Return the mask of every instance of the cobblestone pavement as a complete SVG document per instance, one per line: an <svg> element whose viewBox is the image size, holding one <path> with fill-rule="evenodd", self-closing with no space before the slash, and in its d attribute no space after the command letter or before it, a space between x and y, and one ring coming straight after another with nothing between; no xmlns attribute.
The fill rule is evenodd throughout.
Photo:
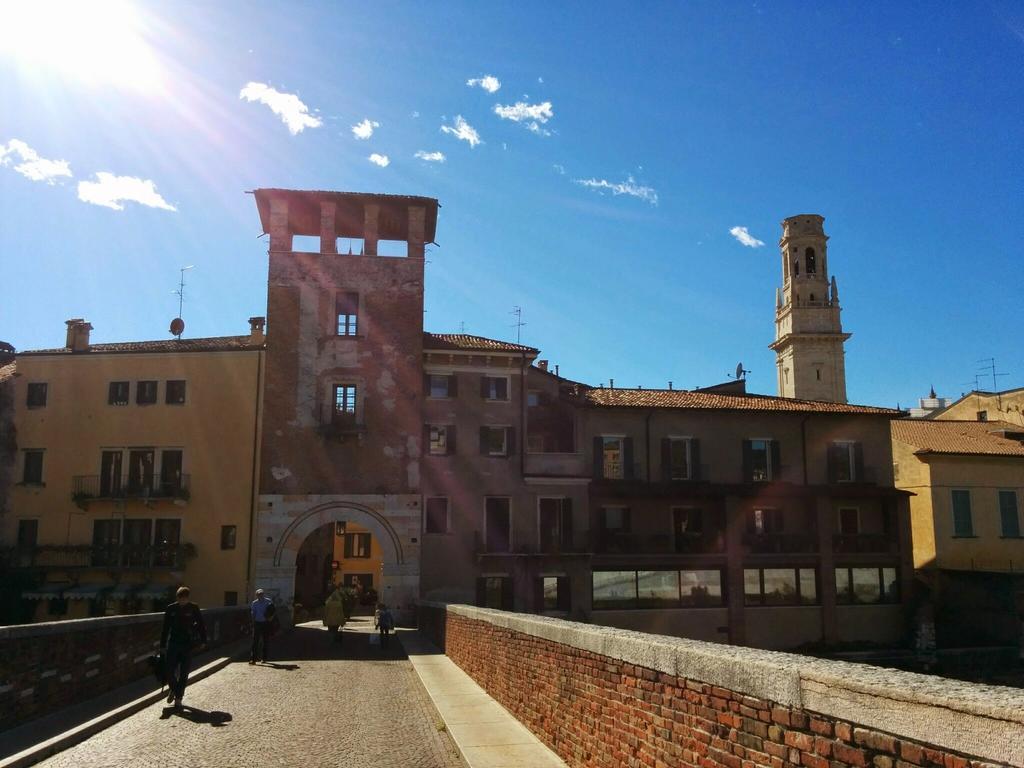
<svg viewBox="0 0 1024 768"><path fill-rule="evenodd" d="M39 764L51 768L172 768L298 766L343 766L350 768L466 768L416 674L394 637L388 651L368 644L371 620L355 618L346 628L342 649L333 646L325 630L314 624L302 625L270 645L271 664L254 666L237 662L188 688L180 714L161 702L133 715L84 742Z"/></svg>

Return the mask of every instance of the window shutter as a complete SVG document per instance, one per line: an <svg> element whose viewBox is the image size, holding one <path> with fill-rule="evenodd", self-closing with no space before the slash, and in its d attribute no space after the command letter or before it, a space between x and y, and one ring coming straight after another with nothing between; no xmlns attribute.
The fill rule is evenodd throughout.
<svg viewBox="0 0 1024 768"><path fill-rule="evenodd" d="M570 586L569 577L558 577L557 584L557 596L558 610L566 612L569 612L571 607Z"/></svg>
<svg viewBox="0 0 1024 768"><path fill-rule="evenodd" d="M698 439L694 438L690 440L690 480L701 480L701 474L700 443Z"/></svg>
<svg viewBox="0 0 1024 768"><path fill-rule="evenodd" d="M479 453L482 455L488 455L488 446L489 428L485 426L481 426L479 430L480 443L479 444Z"/></svg>
<svg viewBox="0 0 1024 768"><path fill-rule="evenodd" d="M446 428L447 436L447 455L453 455L456 453L456 425L448 425Z"/></svg>
<svg viewBox="0 0 1024 768"><path fill-rule="evenodd" d="M480 607L485 607L486 597L486 579L483 577L476 577L476 605Z"/></svg>
<svg viewBox="0 0 1024 768"><path fill-rule="evenodd" d="M573 531L573 523L572 498L563 498L562 500L560 525L561 543L564 547L571 547L574 538Z"/></svg>
<svg viewBox="0 0 1024 768"><path fill-rule="evenodd" d="M451 374L449 377L449 397L454 398L458 396L458 374Z"/></svg>
<svg viewBox="0 0 1024 768"><path fill-rule="evenodd" d="M634 479L634 461L633 440L630 436L623 439L624 469L623 475L625 479L630 480Z"/></svg>
<svg viewBox="0 0 1024 768"><path fill-rule="evenodd" d="M593 479L598 480L603 478L603 439L600 435L593 438Z"/></svg>
<svg viewBox="0 0 1024 768"><path fill-rule="evenodd" d="M854 443L854 463L855 475L853 479L856 482L864 482L864 466L863 447L861 442Z"/></svg>
<svg viewBox="0 0 1024 768"><path fill-rule="evenodd" d="M480 395L482 399L487 399L489 391L488 386L488 376L481 376L480 383Z"/></svg>
<svg viewBox="0 0 1024 768"><path fill-rule="evenodd" d="M663 482L668 482L672 480L671 453L671 440L668 438L662 438L661 443L661 478Z"/></svg>
<svg viewBox="0 0 1024 768"><path fill-rule="evenodd" d="M511 577L501 577L502 590L501 605L502 610L511 611L513 610L513 581Z"/></svg>
<svg viewBox="0 0 1024 768"><path fill-rule="evenodd" d="M423 393L424 397L428 397L431 395L430 376L429 374L424 373L423 378Z"/></svg>
<svg viewBox="0 0 1024 768"><path fill-rule="evenodd" d="M510 457L514 455L516 442L516 431L514 427L506 427L506 457Z"/></svg>
<svg viewBox="0 0 1024 768"><path fill-rule="evenodd" d="M771 451L771 465L770 480L777 480L781 478L781 465L780 445L779 441L774 439L770 441Z"/></svg>
<svg viewBox="0 0 1024 768"><path fill-rule="evenodd" d="M752 451L752 444L750 440L742 440L742 455L743 481L750 482L753 480Z"/></svg>
<svg viewBox="0 0 1024 768"><path fill-rule="evenodd" d="M840 447L834 443L829 443L827 450L827 481L831 484L838 482L838 472L840 457Z"/></svg>

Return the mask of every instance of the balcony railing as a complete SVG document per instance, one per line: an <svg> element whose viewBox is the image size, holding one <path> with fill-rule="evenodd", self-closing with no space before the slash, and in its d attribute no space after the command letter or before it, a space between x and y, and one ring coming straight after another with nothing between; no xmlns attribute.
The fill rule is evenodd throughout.
<svg viewBox="0 0 1024 768"><path fill-rule="evenodd" d="M798 533L790 534L779 533L775 534L766 534L746 533L743 538L744 545L751 554L778 554L813 553L817 551L817 543L815 534Z"/></svg>
<svg viewBox="0 0 1024 768"><path fill-rule="evenodd" d="M837 553L861 554L876 553L898 553L899 545L894 535L882 533L863 533L861 534L836 534L833 538L833 551Z"/></svg>
<svg viewBox="0 0 1024 768"><path fill-rule="evenodd" d="M126 545L104 546L78 545L41 545L33 547L9 547L0 549L0 562L10 568L25 569L55 568L64 569L106 568L115 569L183 569L186 561L195 555L195 546L187 543L178 545Z"/></svg>
<svg viewBox="0 0 1024 768"><path fill-rule="evenodd" d="M190 475L176 473L172 475L162 475L156 474L140 478L132 477L113 477L94 475L73 477L72 492L72 499L77 502L92 500L119 499L173 499L186 500L190 498Z"/></svg>

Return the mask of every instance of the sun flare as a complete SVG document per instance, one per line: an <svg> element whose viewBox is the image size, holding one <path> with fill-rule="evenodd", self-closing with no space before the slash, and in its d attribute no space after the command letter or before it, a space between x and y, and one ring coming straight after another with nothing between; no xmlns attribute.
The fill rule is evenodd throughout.
<svg viewBox="0 0 1024 768"><path fill-rule="evenodd" d="M147 41L147 28L135 5L119 0L88 2L61 0L0 0L0 57L10 57L21 70L35 73L49 70L64 78L77 80L93 86L124 86L147 90L159 84L160 68L152 47Z"/></svg>

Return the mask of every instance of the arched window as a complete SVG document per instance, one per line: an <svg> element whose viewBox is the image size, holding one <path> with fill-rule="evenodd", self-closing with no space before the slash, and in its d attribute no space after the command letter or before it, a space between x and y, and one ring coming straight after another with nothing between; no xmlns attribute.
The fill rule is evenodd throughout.
<svg viewBox="0 0 1024 768"><path fill-rule="evenodd" d="M816 255L813 248L809 247L805 249L805 256L806 270L807 274L816 274Z"/></svg>
<svg viewBox="0 0 1024 768"><path fill-rule="evenodd" d="M800 272L800 267L799 260L793 260L793 276L799 276Z"/></svg>

